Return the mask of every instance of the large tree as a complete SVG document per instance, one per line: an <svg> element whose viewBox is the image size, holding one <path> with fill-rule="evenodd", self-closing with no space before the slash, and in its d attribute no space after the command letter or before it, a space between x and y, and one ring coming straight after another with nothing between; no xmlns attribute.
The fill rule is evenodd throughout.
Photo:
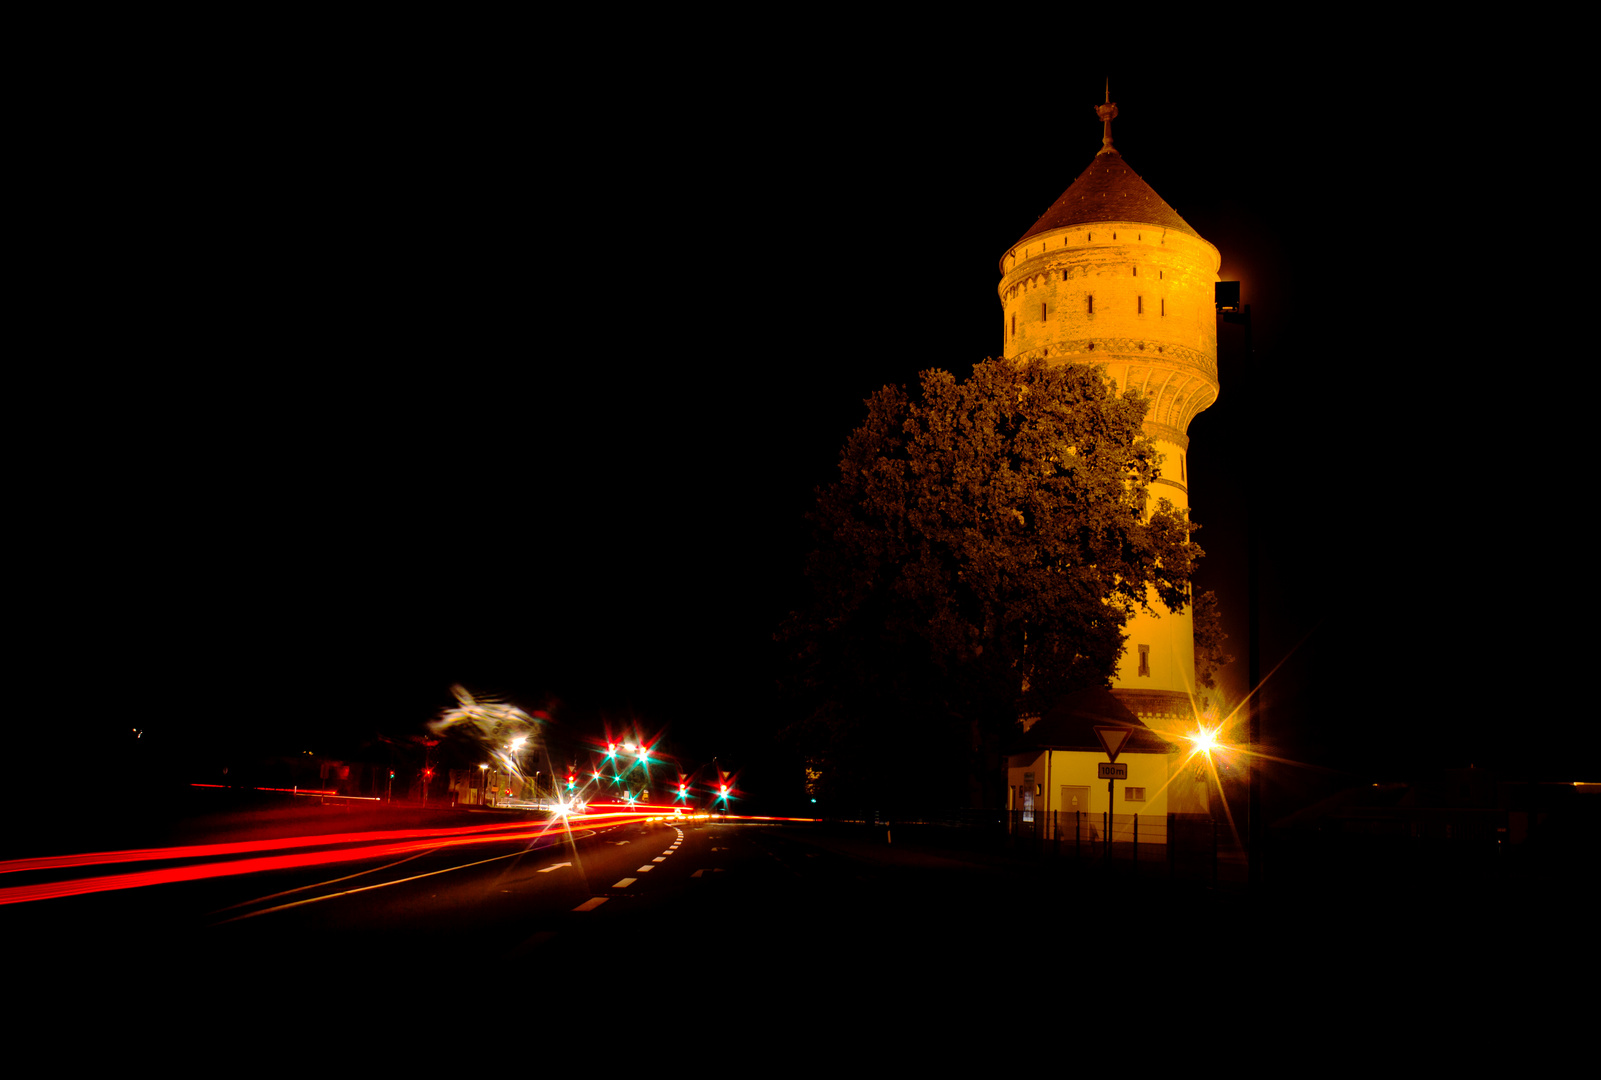
<svg viewBox="0 0 1601 1080"><path fill-rule="evenodd" d="M1166 500L1147 506L1161 458L1142 430L1147 401L1135 391L1118 395L1098 367L990 360L978 365L964 382L939 369L922 372L920 397L887 386L867 401L868 418L845 442L837 481L819 492L812 518L816 547L807 564L810 604L787 619L778 636L790 647L806 717L792 732L832 790L890 785L890 772L931 800L973 797L972 778L1021 713L1041 711L1069 690L1108 683L1123 647L1125 618L1137 607L1156 601L1175 611L1187 601L1190 575L1201 550L1189 539L1194 526Z"/></svg>

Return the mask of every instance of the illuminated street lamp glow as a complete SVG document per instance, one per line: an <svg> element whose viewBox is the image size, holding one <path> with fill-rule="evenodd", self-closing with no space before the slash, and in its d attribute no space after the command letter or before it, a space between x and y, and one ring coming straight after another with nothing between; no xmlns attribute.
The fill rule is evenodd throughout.
<svg viewBox="0 0 1601 1080"><path fill-rule="evenodd" d="M1209 729L1202 727L1194 734L1185 737L1194 745L1194 752L1204 754L1210 760L1213 750L1223 750L1222 744L1217 739L1218 728L1214 727Z"/></svg>

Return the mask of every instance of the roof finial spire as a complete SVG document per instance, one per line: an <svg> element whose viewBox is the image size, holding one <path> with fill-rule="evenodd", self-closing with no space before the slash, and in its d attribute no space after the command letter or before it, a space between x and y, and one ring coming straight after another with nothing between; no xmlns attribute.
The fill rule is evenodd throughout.
<svg viewBox="0 0 1601 1080"><path fill-rule="evenodd" d="M1109 82L1109 76L1106 81L1106 97L1105 104L1095 106L1095 111L1103 122L1103 146L1096 156L1110 152L1115 153L1111 132L1111 122L1118 114L1117 105L1110 101Z"/></svg>

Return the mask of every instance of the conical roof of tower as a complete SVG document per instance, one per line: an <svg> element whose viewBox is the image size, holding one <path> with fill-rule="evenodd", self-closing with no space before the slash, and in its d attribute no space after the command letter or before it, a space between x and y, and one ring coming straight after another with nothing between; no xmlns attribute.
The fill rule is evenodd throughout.
<svg viewBox="0 0 1601 1080"><path fill-rule="evenodd" d="M1055 229L1081 224L1118 221L1143 223L1183 232L1200 239L1199 234L1124 162L1119 152L1108 147L1100 152L1091 164L1019 240L1019 245L1034 236Z"/></svg>

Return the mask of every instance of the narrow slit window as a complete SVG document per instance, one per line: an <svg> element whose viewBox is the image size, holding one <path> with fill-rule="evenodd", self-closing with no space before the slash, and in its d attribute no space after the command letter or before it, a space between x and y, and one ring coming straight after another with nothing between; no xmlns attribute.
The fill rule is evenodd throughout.
<svg viewBox="0 0 1601 1080"><path fill-rule="evenodd" d="M1149 652L1150 646L1146 644L1140 644L1138 648L1139 660L1138 675L1144 677L1150 677Z"/></svg>
<svg viewBox="0 0 1601 1080"><path fill-rule="evenodd" d="M1087 298L1087 314L1093 315L1093 295L1089 295Z"/></svg>
<svg viewBox="0 0 1601 1080"><path fill-rule="evenodd" d="M1137 314L1143 314L1143 296L1139 296L1137 299Z"/></svg>
<svg viewBox="0 0 1601 1080"><path fill-rule="evenodd" d="M1042 301L1041 306L1041 320L1045 321L1047 317L1046 303Z"/></svg>

